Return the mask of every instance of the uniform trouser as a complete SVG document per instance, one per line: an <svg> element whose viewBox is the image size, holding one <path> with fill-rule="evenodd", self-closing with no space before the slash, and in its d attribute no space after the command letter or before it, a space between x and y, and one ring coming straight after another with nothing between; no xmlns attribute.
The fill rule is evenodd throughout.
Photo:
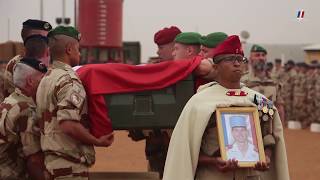
<svg viewBox="0 0 320 180"><path fill-rule="evenodd" d="M150 171L154 171L159 173L160 177L162 177L164 169L165 162L166 158L166 152L162 152L156 155L154 154L151 156L147 157L148 159L148 170Z"/></svg>
<svg viewBox="0 0 320 180"><path fill-rule="evenodd" d="M318 94L315 100L315 109L314 114L315 112L315 119L314 117L313 122L318 123L320 123L320 96L319 98L320 94Z"/></svg>
<svg viewBox="0 0 320 180"><path fill-rule="evenodd" d="M286 122L289 121L293 120L292 117L293 119L292 110L292 102L291 100L287 100L287 102L286 100L284 105L285 113L285 118Z"/></svg>
<svg viewBox="0 0 320 180"><path fill-rule="evenodd" d="M155 171L159 173L160 177L162 177L167 154L168 144L165 139L169 137L167 136L166 136L159 131L159 132L150 136L147 136L146 141L146 147L145 151L148 161L148 170L151 171Z"/></svg>
<svg viewBox="0 0 320 180"><path fill-rule="evenodd" d="M309 99L307 103L306 104L306 108L307 120L310 124L311 123L315 122L318 117L317 118L317 113L318 111L316 105L315 107L314 99Z"/></svg>
<svg viewBox="0 0 320 180"><path fill-rule="evenodd" d="M306 111L306 107L304 103L305 101L305 96L294 95L296 96L294 96L293 107L292 116L293 116L292 120L299 121L302 123L306 123L307 122Z"/></svg>
<svg viewBox="0 0 320 180"><path fill-rule="evenodd" d="M46 155L45 158L45 165L50 175L50 180L88 180L89 178L88 166L82 163L75 163L67 160L55 155Z"/></svg>

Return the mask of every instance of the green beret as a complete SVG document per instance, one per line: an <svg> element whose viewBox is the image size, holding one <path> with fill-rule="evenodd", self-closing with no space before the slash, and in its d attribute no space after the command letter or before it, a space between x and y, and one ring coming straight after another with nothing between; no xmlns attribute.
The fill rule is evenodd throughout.
<svg viewBox="0 0 320 180"><path fill-rule="evenodd" d="M255 44L254 44L251 49L251 52L264 52L266 55L267 53L266 49L259 45Z"/></svg>
<svg viewBox="0 0 320 180"><path fill-rule="evenodd" d="M210 48L214 48L219 44L225 40L228 36L226 33L220 32L216 32L209 34L206 36L202 36L200 39L200 44L206 47Z"/></svg>
<svg viewBox="0 0 320 180"><path fill-rule="evenodd" d="M79 31L73 27L69 26L59 26L55 28L48 33L48 37L51 37L57 35L65 35L73 38L79 41L80 41L81 37L81 35Z"/></svg>
<svg viewBox="0 0 320 180"><path fill-rule="evenodd" d="M199 33L193 32L185 32L178 34L175 39L174 42L181 43L181 44L194 45L200 45L200 41L201 35Z"/></svg>

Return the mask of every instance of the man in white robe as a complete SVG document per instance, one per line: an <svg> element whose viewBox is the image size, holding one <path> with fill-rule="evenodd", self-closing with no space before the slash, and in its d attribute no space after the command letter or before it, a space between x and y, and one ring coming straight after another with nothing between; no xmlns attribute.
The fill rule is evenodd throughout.
<svg viewBox="0 0 320 180"><path fill-rule="evenodd" d="M215 111L217 107L244 106L261 107L262 103L258 101L263 95L244 86L239 82L245 65L245 61L240 41L238 36L230 36L215 49L214 53L212 66L217 73L216 82L209 83L199 88L197 93L191 98L185 106L180 116L172 135L167 155L163 179L166 180L191 180L195 179L202 180L211 180L215 179L222 180L254 179L281 180L289 180L288 166L282 126L277 109L273 106L268 108L269 114L267 119L262 123L260 119L263 142L266 158L265 162L257 162L253 168L238 168L238 161L233 159L226 161L222 160L220 154L217 130L215 122Z"/></svg>

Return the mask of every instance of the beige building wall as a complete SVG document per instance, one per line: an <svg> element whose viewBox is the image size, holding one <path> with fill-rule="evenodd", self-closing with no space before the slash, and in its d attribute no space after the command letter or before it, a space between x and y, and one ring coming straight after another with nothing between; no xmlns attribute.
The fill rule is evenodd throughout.
<svg viewBox="0 0 320 180"><path fill-rule="evenodd" d="M305 61L307 63L309 63L313 60L318 60L319 64L320 62L320 50L314 50L310 51L304 51L306 52L306 56Z"/></svg>

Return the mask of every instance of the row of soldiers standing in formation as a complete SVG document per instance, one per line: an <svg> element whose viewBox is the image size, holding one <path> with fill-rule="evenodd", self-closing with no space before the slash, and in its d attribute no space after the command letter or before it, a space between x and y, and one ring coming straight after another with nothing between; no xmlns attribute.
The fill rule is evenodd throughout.
<svg viewBox="0 0 320 180"><path fill-rule="evenodd" d="M319 123L320 121L318 111L319 105L318 90L320 85L320 81L318 80L319 70L319 65L317 60L312 61L310 64L302 63L303 62L296 63L292 60L288 60L283 67L281 59L275 59L274 64L270 62L266 63L267 57L267 53L266 49L258 45L254 45L251 50L249 65L247 73L250 75L248 79L248 75L244 75L243 82L250 87L260 92L277 103L279 111L285 127L289 121L299 121L304 129L312 123Z"/></svg>
<svg viewBox="0 0 320 180"><path fill-rule="evenodd" d="M80 57L79 47L80 33L72 27L59 26L53 29L48 22L29 19L23 23L21 34L25 50L24 54L16 56L10 60L6 66L1 88L4 99L0 105L0 179L7 180L35 179L40 180L49 179L89 179L88 168L95 163L95 152L93 146L100 146L107 147L114 141L112 133L97 138L90 134L88 127L86 92L80 80L71 67L79 65Z"/></svg>
<svg viewBox="0 0 320 180"><path fill-rule="evenodd" d="M288 61L283 68L278 64L282 64L280 59L275 60L276 67L271 74L272 78L281 85L281 91L284 101L286 118L286 121L296 121L301 122L302 128L306 128L312 123L320 123L319 109L320 107L320 79L318 78L320 74L320 65L317 60L311 61L310 65L302 62L295 63L291 60Z"/></svg>

